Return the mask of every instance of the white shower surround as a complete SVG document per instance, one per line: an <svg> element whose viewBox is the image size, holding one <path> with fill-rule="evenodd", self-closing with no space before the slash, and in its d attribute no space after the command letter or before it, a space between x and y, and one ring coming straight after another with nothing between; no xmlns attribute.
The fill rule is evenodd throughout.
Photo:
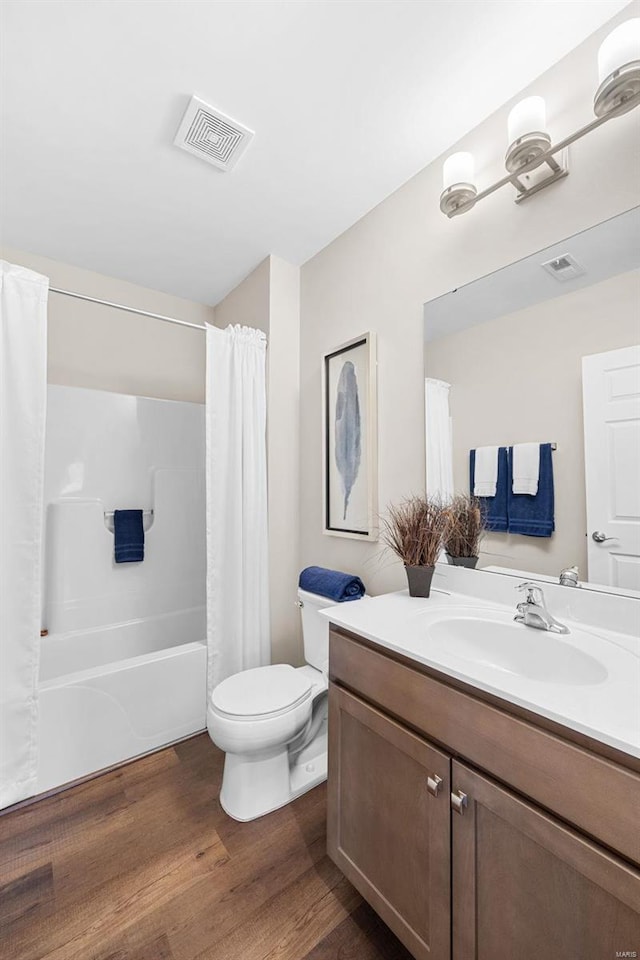
<svg viewBox="0 0 640 960"><path fill-rule="evenodd" d="M53 385L48 387L48 412L45 466L45 552L42 624L49 634L41 639L40 688L40 758L35 793L46 791L204 729L206 704L204 433L204 406ZM145 521L145 560L141 563L115 564L112 523L104 514L129 507L154 512Z"/></svg>

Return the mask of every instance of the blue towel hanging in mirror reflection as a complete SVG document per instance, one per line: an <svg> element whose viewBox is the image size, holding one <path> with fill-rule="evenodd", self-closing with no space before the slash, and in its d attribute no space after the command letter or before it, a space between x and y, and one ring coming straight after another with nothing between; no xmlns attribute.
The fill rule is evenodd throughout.
<svg viewBox="0 0 640 960"><path fill-rule="evenodd" d="M535 495L513 493L511 476L508 485L508 529L510 533L536 537L550 537L555 530L554 511L554 486L552 448L552 443L542 443L540 447L540 458L538 490ZM509 447L509 463L513 463L513 448Z"/></svg>
<svg viewBox="0 0 640 960"><path fill-rule="evenodd" d="M500 447L498 453L498 471L495 497L479 497L485 520L486 530L494 532L505 532L527 536L540 537L551 537L555 529L554 510L554 484L552 451L554 446L550 443L540 444L540 467L537 495L512 493L512 475L513 447ZM475 458L475 450L470 450L470 491L474 490Z"/></svg>
<svg viewBox="0 0 640 960"><path fill-rule="evenodd" d="M114 510L114 537L115 563L140 562L144 560L144 539L143 512L140 508L133 510Z"/></svg>

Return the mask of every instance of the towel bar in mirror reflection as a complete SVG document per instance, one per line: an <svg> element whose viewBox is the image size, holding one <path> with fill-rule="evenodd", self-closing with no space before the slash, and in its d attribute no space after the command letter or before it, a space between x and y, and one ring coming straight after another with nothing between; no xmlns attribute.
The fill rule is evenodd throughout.
<svg viewBox="0 0 640 960"><path fill-rule="evenodd" d="M557 442L553 442L549 444L552 451L556 451L558 446ZM513 444L504 444L500 446L513 446Z"/></svg>

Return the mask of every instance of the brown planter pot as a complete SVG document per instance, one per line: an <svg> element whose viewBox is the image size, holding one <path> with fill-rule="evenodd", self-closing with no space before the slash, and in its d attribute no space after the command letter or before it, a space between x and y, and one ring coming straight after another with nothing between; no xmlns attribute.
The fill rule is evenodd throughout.
<svg viewBox="0 0 640 960"><path fill-rule="evenodd" d="M428 598L430 595L431 584L435 568L434 566L410 566L405 564L405 568L407 575L409 591L409 596L416 597Z"/></svg>
<svg viewBox="0 0 640 960"><path fill-rule="evenodd" d="M472 569L476 567L479 557L454 557L447 553L447 557L449 564L461 566Z"/></svg>

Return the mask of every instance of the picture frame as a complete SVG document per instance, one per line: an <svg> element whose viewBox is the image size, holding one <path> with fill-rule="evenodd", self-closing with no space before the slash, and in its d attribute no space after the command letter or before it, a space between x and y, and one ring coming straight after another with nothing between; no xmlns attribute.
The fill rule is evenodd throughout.
<svg viewBox="0 0 640 960"><path fill-rule="evenodd" d="M323 434L323 480L324 534L333 536L372 541L378 540L377 509L377 347L375 333L367 332L323 354L322 376Z"/></svg>

